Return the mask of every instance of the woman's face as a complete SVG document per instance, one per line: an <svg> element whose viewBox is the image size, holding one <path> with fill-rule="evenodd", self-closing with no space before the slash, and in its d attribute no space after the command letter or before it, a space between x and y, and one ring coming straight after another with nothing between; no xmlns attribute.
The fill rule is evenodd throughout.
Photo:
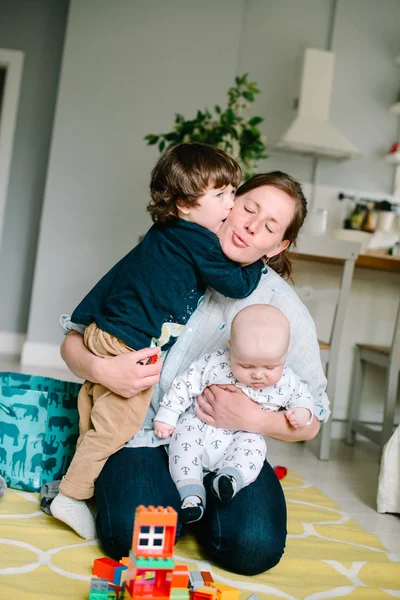
<svg viewBox="0 0 400 600"><path fill-rule="evenodd" d="M226 220L218 232L224 254L233 261L246 265L254 262L264 256L271 257L277 255L289 245L289 241L282 238L294 215L295 205L294 200L286 193L273 186L266 185L250 191L236 198L235 204Z"/></svg>

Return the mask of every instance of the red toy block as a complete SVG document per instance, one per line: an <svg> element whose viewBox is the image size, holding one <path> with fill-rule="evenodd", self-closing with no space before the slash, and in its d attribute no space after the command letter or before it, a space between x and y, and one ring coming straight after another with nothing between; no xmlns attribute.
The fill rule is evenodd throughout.
<svg viewBox="0 0 400 600"><path fill-rule="evenodd" d="M171 588L188 588L189 576L189 568L185 565L175 565L172 575Z"/></svg>
<svg viewBox="0 0 400 600"><path fill-rule="evenodd" d="M114 581L114 572L116 568L121 567L120 563L111 559L105 557L96 559L95 558L93 565L92 574L98 577L106 579L113 584Z"/></svg>
<svg viewBox="0 0 400 600"><path fill-rule="evenodd" d="M205 587L210 585L210 583L214 582L214 580L210 572L202 571L200 573L203 579Z"/></svg>
<svg viewBox="0 0 400 600"><path fill-rule="evenodd" d="M190 597L191 595L191 600L215 600L215 599L217 595L217 590L212 588L213 587L206 586L199 588L195 591L196 590L191 590Z"/></svg>
<svg viewBox="0 0 400 600"><path fill-rule="evenodd" d="M280 481L281 480L287 475L287 468L283 466L277 466L275 467L274 468L275 473Z"/></svg>

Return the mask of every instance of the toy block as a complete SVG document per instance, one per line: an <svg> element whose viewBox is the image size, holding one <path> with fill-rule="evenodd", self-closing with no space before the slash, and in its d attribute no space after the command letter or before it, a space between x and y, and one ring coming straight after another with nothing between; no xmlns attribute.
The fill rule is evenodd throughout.
<svg viewBox="0 0 400 600"><path fill-rule="evenodd" d="M111 559L103 557L105 558L101 558L95 559L93 565L92 574L98 577L107 579L110 583L114 581L114 574L115 568L121 567L120 563Z"/></svg>
<svg viewBox="0 0 400 600"><path fill-rule="evenodd" d="M196 590L200 587L204 586L204 581L201 575L200 571L190 571L189 576L189 585L191 589Z"/></svg>
<svg viewBox="0 0 400 600"><path fill-rule="evenodd" d="M188 589L182 588L171 588L170 600L189 600L190 598L190 593Z"/></svg>
<svg viewBox="0 0 400 600"><path fill-rule="evenodd" d="M203 579L204 583L205 586L209 586L210 583L214 582L214 580L210 572L204 571L200 571L201 575Z"/></svg>
<svg viewBox="0 0 400 600"><path fill-rule="evenodd" d="M91 578L90 587L89 600L108 600L108 593L109 583L107 579L94 577Z"/></svg>
<svg viewBox="0 0 400 600"><path fill-rule="evenodd" d="M136 509L133 533L132 546L132 551L135 556L172 558L176 532L177 520L177 512L171 507L164 508L160 506L156 508L153 506L145 507L141 505Z"/></svg>
<svg viewBox="0 0 400 600"><path fill-rule="evenodd" d="M194 589L191 595L193 600L215 600L217 596L217 590L214 588L210 586L202 586L204 587L199 587L195 592Z"/></svg>
<svg viewBox="0 0 400 600"><path fill-rule="evenodd" d="M89 595L89 600L108 600L108 590L103 591L103 590L98 591L96 590L92 591L91 591Z"/></svg>
<svg viewBox="0 0 400 600"><path fill-rule="evenodd" d="M189 574L189 568L185 565L175 565L172 575L171 588L188 588Z"/></svg>
<svg viewBox="0 0 400 600"><path fill-rule="evenodd" d="M216 588L217 591L216 600L239 600L240 590L224 584L220 583L213 582L209 584L211 587Z"/></svg>
<svg viewBox="0 0 400 600"><path fill-rule="evenodd" d="M287 474L287 468L283 466L275 466L274 469L275 473L279 480L282 480Z"/></svg>
<svg viewBox="0 0 400 600"><path fill-rule="evenodd" d="M121 586L123 572L128 570L128 567L124 565L120 565L117 567L115 567L114 571L114 575L112 583L117 586Z"/></svg>
<svg viewBox="0 0 400 600"><path fill-rule="evenodd" d="M109 582L107 579L97 577L92 577L90 583L90 591L102 591L107 590L108 592Z"/></svg>
<svg viewBox="0 0 400 600"><path fill-rule="evenodd" d="M170 558L163 558L159 557L155 558L138 556L139 557L132 557L132 562L135 566L137 570L153 571L157 571L162 570L173 571L175 565L173 560Z"/></svg>
<svg viewBox="0 0 400 600"><path fill-rule="evenodd" d="M90 587L89 600L108 600L108 589L109 583L107 579L92 577L90 583Z"/></svg>

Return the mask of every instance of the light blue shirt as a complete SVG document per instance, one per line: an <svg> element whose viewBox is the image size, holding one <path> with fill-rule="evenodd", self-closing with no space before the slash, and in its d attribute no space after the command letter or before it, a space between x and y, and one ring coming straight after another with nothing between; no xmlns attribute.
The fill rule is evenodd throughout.
<svg viewBox="0 0 400 600"><path fill-rule="evenodd" d="M315 326L312 317L291 286L269 267L267 273L263 274L256 290L245 299L235 300L228 298L209 288L195 311L184 328L177 341L164 358L164 364L159 382L154 388L151 404L147 413L142 429L127 443L127 447L150 447L165 444L166 440L155 438L152 424L160 402L175 378L189 368L190 364L206 354L227 347L231 323L235 315L244 307L254 304L269 304L281 310L289 320L291 333L290 340L290 348L286 363L307 386L314 400L314 415L321 421L326 421L330 415L329 402L326 393L326 378L323 372ZM66 333L72 329L80 330L77 326L71 323L63 315L62 325Z"/></svg>

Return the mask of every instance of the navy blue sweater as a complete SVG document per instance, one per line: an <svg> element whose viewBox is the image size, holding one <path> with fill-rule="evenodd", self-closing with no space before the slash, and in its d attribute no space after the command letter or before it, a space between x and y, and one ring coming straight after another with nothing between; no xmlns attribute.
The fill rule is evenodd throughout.
<svg viewBox="0 0 400 600"><path fill-rule="evenodd" d="M223 253L217 235L200 226L177 218L165 225L154 224L142 241L114 266L93 288L74 311L71 318L73 322L85 325L95 322L99 328L117 337L132 348L137 350L152 345L160 345L159 340L164 323L185 324L196 308L207 287L210 286L225 296L233 298L245 298L257 287L263 266L261 259L248 267L243 267L227 258ZM161 348L168 349L177 338L172 336Z"/></svg>

